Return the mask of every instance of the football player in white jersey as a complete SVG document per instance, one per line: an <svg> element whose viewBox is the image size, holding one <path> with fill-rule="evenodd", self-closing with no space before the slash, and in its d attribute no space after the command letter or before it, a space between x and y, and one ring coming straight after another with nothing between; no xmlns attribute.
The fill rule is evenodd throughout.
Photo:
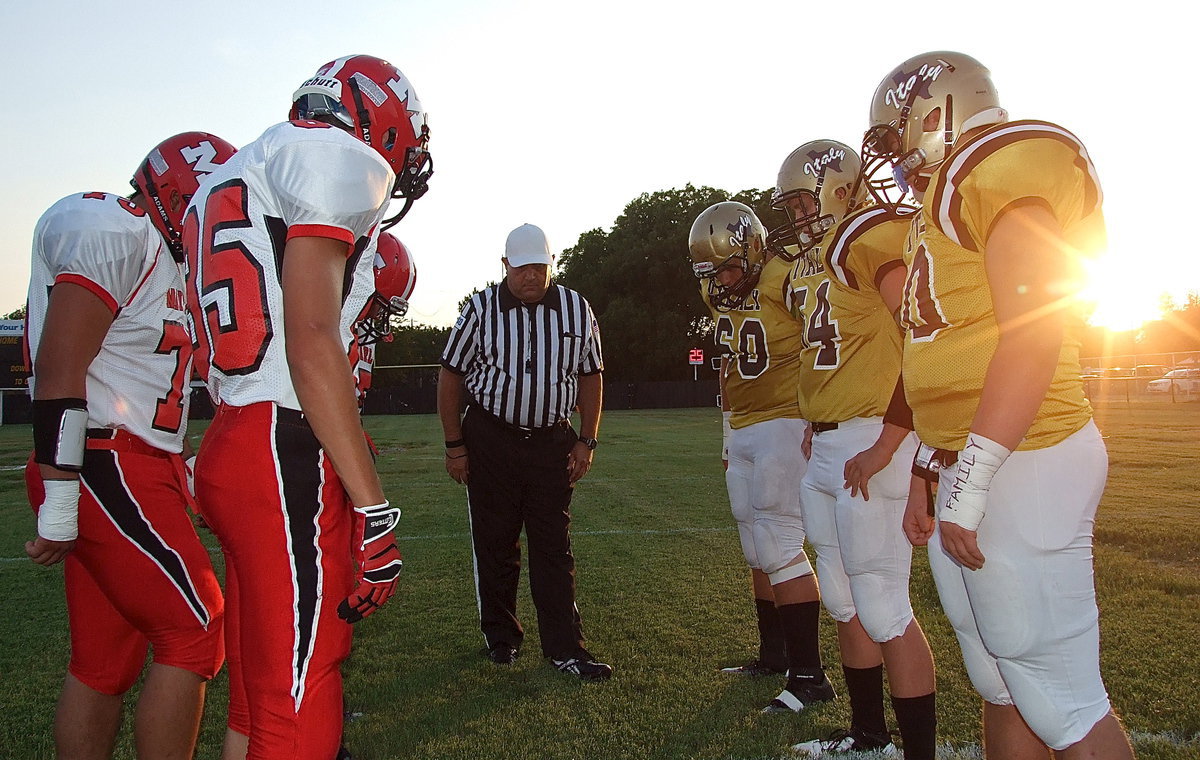
<svg viewBox="0 0 1200 760"><path fill-rule="evenodd" d="M864 147L895 169L895 185L911 187L923 205L914 217L905 254L908 272L900 318L906 330L903 363L905 390L923 448L917 464L941 463L936 529L921 502L911 501L904 525L914 543L929 542L929 559L941 601L954 627L971 681L984 700L984 748L988 758L1100 758L1126 760L1133 752L1112 708L1100 674L1098 615L1092 569L1092 530L1107 471L1107 456L1080 379L1078 332L1083 325L1077 299L1083 257L1096 254L1104 241L1102 194L1089 154L1075 135L1047 121L1009 121L986 68L961 52L939 51L916 56L893 69L880 83L872 100L871 125Z"/></svg>
<svg viewBox="0 0 1200 760"><path fill-rule="evenodd" d="M342 725L342 685L338 666L349 652L352 624L378 609L394 592L402 562L392 534L401 512L386 500L358 417L353 369L354 329L374 291L371 236L399 219L426 189L431 170L425 114L409 81L395 66L378 58L356 54L326 63L294 93L291 120L275 125L214 174L188 207L184 239L190 304L197 327L196 365L218 407L196 461L196 490L205 519L220 539L227 561L227 644L231 681L226 756L327 760L337 752ZM393 197L405 203L398 215L384 219Z"/></svg>
<svg viewBox="0 0 1200 760"><path fill-rule="evenodd" d="M72 654L55 718L55 744L59 758L109 758L121 721L122 697L142 673L148 647L154 652L137 704L134 733L139 757L190 757L196 740L206 683L223 664L223 599L207 553L192 527L184 460L192 338L187 319L178 239L183 209L200 179L236 151L230 144L209 134L192 131L169 138L151 151L132 179L136 192L129 198L102 192L75 194L58 201L41 217L35 230L28 307L27 344L31 361L35 453L25 473L31 502L38 511L38 536L25 547L34 562L47 566L63 560Z"/></svg>
<svg viewBox="0 0 1200 760"><path fill-rule="evenodd" d="M391 342L394 325L404 317L408 309L408 301L415 287L417 272L409 249L391 232L382 232L378 238L374 262L375 293L368 305L364 315L355 326L357 353L355 367L356 389L361 412L365 403L366 395L372 386L376 345L380 340Z"/></svg>

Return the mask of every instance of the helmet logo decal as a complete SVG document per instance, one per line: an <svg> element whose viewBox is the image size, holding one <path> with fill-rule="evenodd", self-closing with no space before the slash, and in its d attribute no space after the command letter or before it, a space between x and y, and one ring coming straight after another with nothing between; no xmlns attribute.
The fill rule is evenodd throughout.
<svg viewBox="0 0 1200 760"><path fill-rule="evenodd" d="M841 162L846 156L846 151L835 146L824 152L816 151L810 151L807 155L811 160L805 163L803 169L804 174L818 177L822 176L827 167L832 167L835 172L842 172Z"/></svg>
<svg viewBox="0 0 1200 760"><path fill-rule="evenodd" d="M412 87L402 73L397 72L398 76L386 83L400 101L407 112L412 126L414 135L421 137L425 122L425 118L419 99Z"/></svg>
<svg viewBox="0 0 1200 760"><path fill-rule="evenodd" d="M181 149L181 155L197 174L208 175L215 171L219 165L213 161L217 156L217 151L211 142L205 140L194 146L186 146Z"/></svg>
<svg viewBox="0 0 1200 760"><path fill-rule="evenodd" d="M942 59L937 59L935 63L925 63L915 72L907 74L902 70L898 70L893 76L894 87L887 90L884 97L885 104L891 105L898 110L908 104L910 98L914 95L923 99L930 99L929 85L937 79L943 71L953 71L954 67L948 62Z"/></svg>
<svg viewBox="0 0 1200 760"><path fill-rule="evenodd" d="M727 225L727 229L730 233L730 244L735 247L744 249L748 243L749 238L752 226L749 216L743 215L738 217L737 221Z"/></svg>

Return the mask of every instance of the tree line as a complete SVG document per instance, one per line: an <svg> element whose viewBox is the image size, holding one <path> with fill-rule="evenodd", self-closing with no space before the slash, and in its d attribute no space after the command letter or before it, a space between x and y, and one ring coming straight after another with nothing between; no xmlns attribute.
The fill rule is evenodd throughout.
<svg viewBox="0 0 1200 760"><path fill-rule="evenodd" d="M690 349L704 348L706 357L714 356L711 316L700 295L700 286L692 272L687 243L692 222L707 206L726 199L742 202L753 208L768 230L786 222L785 214L770 207L770 190L748 189L733 194L713 187L687 185L682 188L643 193L630 202L608 231L598 228L582 233L575 244L561 253L555 278L560 283L581 292L589 300L601 326L607 379L625 382L691 379L692 370L687 360ZM1133 331L1115 333L1099 327L1088 327L1083 336L1082 356L1162 353L1200 350L1200 294L1192 291L1181 305L1164 300L1164 316ZM394 330L392 341L378 344L376 358L378 366L438 364L450 329L418 324ZM378 373L376 382L386 386L394 373ZM24 305L3 318L23 319Z"/></svg>

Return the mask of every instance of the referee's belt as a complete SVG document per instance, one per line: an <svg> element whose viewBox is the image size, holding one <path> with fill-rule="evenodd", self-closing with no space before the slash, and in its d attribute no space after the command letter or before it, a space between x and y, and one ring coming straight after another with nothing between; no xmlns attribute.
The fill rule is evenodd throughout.
<svg viewBox="0 0 1200 760"><path fill-rule="evenodd" d="M148 444L140 438L123 430L108 428L88 428L86 435L86 448L95 449L121 451L153 456L170 457L171 453Z"/></svg>
<svg viewBox="0 0 1200 760"><path fill-rule="evenodd" d="M548 436L560 430L568 428L570 424L569 420L564 418L548 426L531 428L514 425L496 416L477 404L471 403L468 409L477 411L480 417L496 427L522 440L529 440Z"/></svg>

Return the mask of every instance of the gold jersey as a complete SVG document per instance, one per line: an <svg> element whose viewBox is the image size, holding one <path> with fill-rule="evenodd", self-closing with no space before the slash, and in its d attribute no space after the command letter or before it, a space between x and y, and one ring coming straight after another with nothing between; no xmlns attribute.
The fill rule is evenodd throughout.
<svg viewBox="0 0 1200 760"><path fill-rule="evenodd" d="M800 332L787 307L784 292L791 263L775 256L764 265L757 286L744 300L739 308L724 313L713 309L708 299L707 285L702 283L701 292L716 319L715 340L719 351L726 353L724 392L731 411L730 423L732 428L740 428L771 419L801 417L796 396L796 389L800 352Z"/></svg>
<svg viewBox="0 0 1200 760"><path fill-rule="evenodd" d="M994 223L1007 208L1020 203L1039 203L1054 213L1075 259L1094 253L1104 244L1102 195L1093 164L1079 139L1061 127L1046 122L1020 121L994 126L956 149L932 176L921 213L914 218L905 254L908 271L901 317L906 330L904 353L904 383L919 438L930 446L961 451L977 410L987 369L998 342L998 332L985 266L986 242ZM1040 449L1056 444L1086 424L1092 414L1080 377L1078 337L1084 315L1073 301L1067 305L1066 334L1051 384L1032 424L1018 450Z"/></svg>
<svg viewBox="0 0 1200 760"><path fill-rule="evenodd" d="M878 279L891 268L902 266L903 249L910 221L885 208L874 207L851 214L825 235L818 257L798 261L792 271L790 289L792 312L803 331L804 349L802 353L798 399L803 417L816 422L843 422L859 417L879 417L886 411L900 373L901 353L901 333L877 289Z"/></svg>

